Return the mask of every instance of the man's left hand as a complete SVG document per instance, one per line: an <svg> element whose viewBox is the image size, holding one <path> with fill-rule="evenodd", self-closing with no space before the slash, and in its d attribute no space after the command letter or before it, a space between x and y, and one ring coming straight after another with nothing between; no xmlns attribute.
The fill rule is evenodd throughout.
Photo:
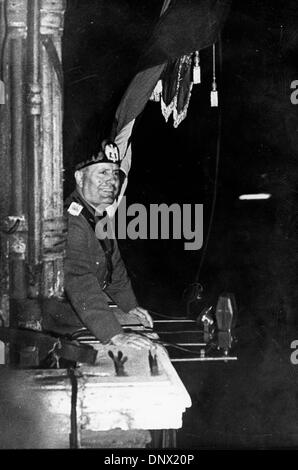
<svg viewBox="0 0 298 470"><path fill-rule="evenodd" d="M144 309L140 307L136 307L128 312L131 314L133 314L138 317L143 326L151 328L153 328L153 322L152 318L146 309Z"/></svg>

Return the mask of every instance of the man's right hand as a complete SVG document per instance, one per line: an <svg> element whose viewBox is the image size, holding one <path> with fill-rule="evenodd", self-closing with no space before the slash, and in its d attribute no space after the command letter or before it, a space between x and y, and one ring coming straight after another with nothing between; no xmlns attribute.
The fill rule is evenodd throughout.
<svg viewBox="0 0 298 470"><path fill-rule="evenodd" d="M113 345L121 347L122 346L127 346L132 347L138 349L148 349L148 350L154 347L154 343L146 337L144 337L135 333L120 333L111 338L110 342Z"/></svg>

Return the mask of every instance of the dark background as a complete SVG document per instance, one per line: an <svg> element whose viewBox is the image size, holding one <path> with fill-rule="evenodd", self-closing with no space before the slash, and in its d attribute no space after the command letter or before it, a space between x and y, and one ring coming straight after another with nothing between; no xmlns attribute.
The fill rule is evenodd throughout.
<svg viewBox="0 0 298 470"><path fill-rule="evenodd" d="M218 184L215 179L217 141L219 133L217 108L210 108L212 48L201 51L202 84L194 87L187 118L176 129L162 117L159 104L149 102L137 126L133 140L133 160L127 192L127 203L204 203L204 238L206 239L215 187L217 191L217 200L210 238L200 273L200 281L204 287L204 302L215 301L220 292L227 290L235 294L239 310L238 322L249 318L259 323L296 322L298 245L297 240L297 188L298 108L290 102L291 81L298 79L298 4L292 0L272 2L268 0L233 2L222 34L222 51L221 72L218 76L222 123ZM118 103L135 72L135 67L156 22L163 2L159 0L141 1L132 0L84 1L68 0L63 48L65 83L64 151L65 159L65 195L73 189L72 168L74 163L92 142L107 135ZM203 251L184 251L184 241L125 240L120 243L140 304L159 312L184 315L186 311L186 295L199 267ZM268 192L272 194L271 200L255 202L241 202L238 195L252 192ZM193 306L200 310L201 304Z"/></svg>

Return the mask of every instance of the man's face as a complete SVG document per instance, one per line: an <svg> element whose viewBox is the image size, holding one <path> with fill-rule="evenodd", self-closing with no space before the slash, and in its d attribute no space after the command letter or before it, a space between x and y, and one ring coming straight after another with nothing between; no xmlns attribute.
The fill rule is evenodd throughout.
<svg viewBox="0 0 298 470"><path fill-rule="evenodd" d="M76 172L75 176L77 184L83 196L88 203L94 206L99 206L106 207L113 203L118 193L120 180L119 179L119 165L112 163L97 163Z"/></svg>

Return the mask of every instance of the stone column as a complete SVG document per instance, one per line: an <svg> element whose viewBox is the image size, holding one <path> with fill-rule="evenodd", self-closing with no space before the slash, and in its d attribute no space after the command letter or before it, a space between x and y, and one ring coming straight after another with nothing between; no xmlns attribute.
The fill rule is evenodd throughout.
<svg viewBox="0 0 298 470"><path fill-rule="evenodd" d="M2 79L5 84L5 103L0 106L0 155L1 175L0 180L1 192L0 196L1 202L0 208L1 228L1 276L0 289L1 303L0 312L6 326L15 323L9 314L11 305L26 298L27 294L26 281L26 258L28 226L26 212L25 156L24 145L25 138L24 125L24 84L25 76L24 71L27 29L26 24L26 9L24 0L1 2L1 62Z"/></svg>
<svg viewBox="0 0 298 470"><path fill-rule="evenodd" d="M65 0L41 0L40 34L41 40L41 81L42 99L41 122L41 209L42 231L42 264L41 293L42 297L60 297L63 293L63 265L65 224L63 218L63 160L62 127L63 114L62 110L63 100L63 76L61 60L61 40L64 24L64 13L66 6Z"/></svg>
<svg viewBox="0 0 298 470"><path fill-rule="evenodd" d="M1 325L8 326L17 326L17 315L18 307L26 301L27 294L26 271L26 264L28 229L26 194L25 128L24 91L27 29L26 6L26 1L22 0L9 1L7 0L0 3L1 25L0 43L1 51L1 78L5 85L5 102L0 105L0 164L1 168L0 185L0 238L1 242L0 267L0 315ZM5 354L7 362L12 358L12 348L6 347Z"/></svg>
<svg viewBox="0 0 298 470"><path fill-rule="evenodd" d="M61 297L63 293L63 267L65 228L63 217L63 165L62 142L62 113L63 79L61 60L61 41L66 0L0 0L0 25L1 79L5 84L5 104L0 104L0 240L1 244L0 257L0 322L7 326L22 326L41 330L41 298Z"/></svg>

